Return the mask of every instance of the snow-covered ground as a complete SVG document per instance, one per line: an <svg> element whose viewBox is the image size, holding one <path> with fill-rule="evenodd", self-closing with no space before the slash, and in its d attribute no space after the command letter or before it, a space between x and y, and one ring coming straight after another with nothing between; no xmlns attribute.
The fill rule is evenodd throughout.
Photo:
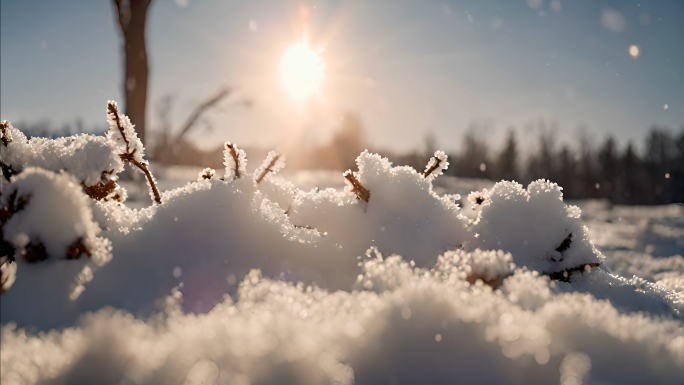
<svg viewBox="0 0 684 385"><path fill-rule="evenodd" d="M15 263L2 265L3 274L13 279L0 298L2 329L0 372L2 384L90 383L109 384L295 384L458 383L481 384L681 384L684 375L684 208L680 205L653 207L611 207L603 202L563 202L560 186L541 180L524 187L515 183L457 179L438 175L446 164L438 153L425 171L393 166L385 159L365 152L359 156L357 173L304 172L275 174L282 160L274 154L254 173L246 173L243 154L225 151L226 169L212 173L194 168L149 166L159 182L161 204L152 204L145 182L119 182L129 195L125 204L108 198L95 201L88 188L108 186L109 172L98 185L87 167L74 174L52 172L64 168L39 156L44 144L25 142L12 130L14 143L1 145L3 161L15 159L17 173L3 191L3 203L10 215L3 219L3 236L19 250ZM108 145L117 153L128 154L130 149L110 131L114 146L97 138L97 155ZM70 159L88 146L88 137L60 156ZM112 128L128 121L110 113ZM119 158L97 157L120 168Z"/></svg>

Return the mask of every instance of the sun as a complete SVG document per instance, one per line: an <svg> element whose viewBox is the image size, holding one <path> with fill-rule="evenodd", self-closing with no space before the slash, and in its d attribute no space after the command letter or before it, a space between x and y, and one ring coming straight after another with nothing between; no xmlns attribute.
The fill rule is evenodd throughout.
<svg viewBox="0 0 684 385"><path fill-rule="evenodd" d="M280 62L280 72L284 86L294 99L303 100L318 92L323 79L323 63L321 57L304 43L300 42L289 48L283 56Z"/></svg>

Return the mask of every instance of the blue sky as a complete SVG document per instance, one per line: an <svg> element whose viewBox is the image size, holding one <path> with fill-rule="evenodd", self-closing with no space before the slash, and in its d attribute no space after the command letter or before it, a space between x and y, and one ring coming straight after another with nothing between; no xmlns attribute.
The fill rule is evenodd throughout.
<svg viewBox="0 0 684 385"><path fill-rule="evenodd" d="M159 126L155 110L163 96L174 95L173 118L178 126L194 105L229 84L256 102L251 110L228 106L210 116L214 129L195 134L198 144L210 146L229 139L242 144L285 147L294 142L314 145L328 139L345 111L358 112L367 129L367 138L373 146L403 150L422 146L425 134L433 131L442 149L458 149L465 129L475 124L481 133L499 140L506 129L515 126L525 139L527 124L541 119L558 122L558 139L572 141L581 125L596 141L611 133L623 143L630 138L639 142L654 123L679 130L684 122L684 2L675 0L641 1L536 0L466 1L267 1L153 0L148 19L147 41L151 75L148 125ZM88 125L104 125L106 100L122 100L121 42L111 1L0 0L0 111L3 118L14 122L48 120L55 126L80 118ZM287 48L299 40L305 27L311 48L322 50L326 77L319 96L304 102L293 101L282 87L277 64ZM632 58L628 51L631 44L640 47L640 57ZM301 7L308 9L308 19L301 18Z"/></svg>

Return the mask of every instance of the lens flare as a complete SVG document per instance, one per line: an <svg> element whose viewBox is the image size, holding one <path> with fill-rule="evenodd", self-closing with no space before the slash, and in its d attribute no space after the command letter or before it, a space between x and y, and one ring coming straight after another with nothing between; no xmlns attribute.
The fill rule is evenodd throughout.
<svg viewBox="0 0 684 385"><path fill-rule="evenodd" d="M640 48L636 45L630 45L629 49L629 53L632 58L638 58L640 55Z"/></svg>

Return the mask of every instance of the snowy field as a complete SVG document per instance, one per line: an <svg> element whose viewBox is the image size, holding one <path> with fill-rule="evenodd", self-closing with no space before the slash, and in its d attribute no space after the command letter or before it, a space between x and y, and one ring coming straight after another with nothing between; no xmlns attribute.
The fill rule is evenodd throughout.
<svg viewBox="0 0 684 385"><path fill-rule="evenodd" d="M100 170L121 171L123 164L114 152L144 163L142 148L123 115L109 113L111 129L106 138L89 137L67 143L29 142L12 128L12 142L0 146L3 158L17 172L3 189L3 206L13 208L3 223L4 237L17 247L16 262L3 264L3 275L10 278L0 299L2 327L0 366L1 384L416 384L439 383L498 384L680 384L684 383L684 209L681 205L650 207L612 207L601 201L564 202L558 185L541 180L524 187L515 183L457 179L439 175L447 163L439 152L424 171L392 166L386 159L365 152L357 158L358 173L302 172L289 174L275 152L255 171L247 173L245 153L226 147L226 168L212 172L192 168L149 166L158 179L160 205L151 203L145 182L123 182L96 201L87 188L107 186Z"/></svg>

